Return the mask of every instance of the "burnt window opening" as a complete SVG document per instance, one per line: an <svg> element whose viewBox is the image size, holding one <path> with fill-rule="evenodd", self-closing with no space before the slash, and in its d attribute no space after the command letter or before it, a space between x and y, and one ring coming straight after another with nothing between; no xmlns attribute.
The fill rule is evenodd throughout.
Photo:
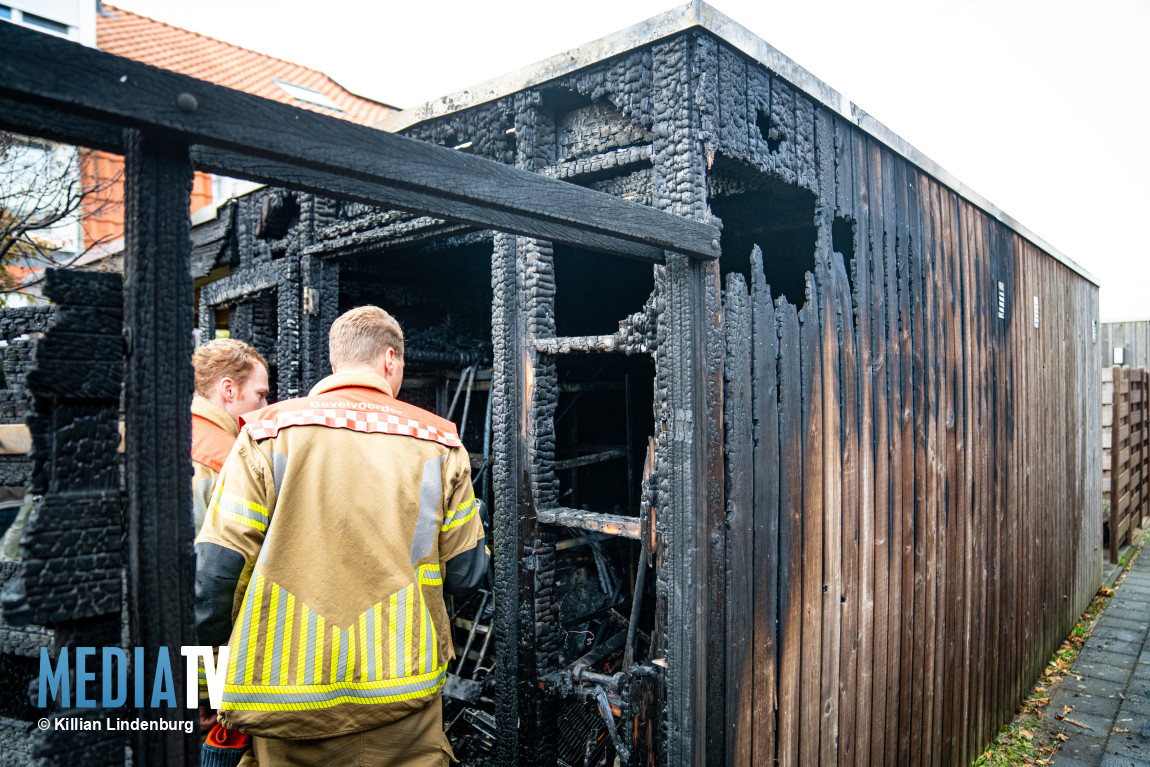
<svg viewBox="0 0 1150 767"><path fill-rule="evenodd" d="M850 288L853 294L855 281L856 241L856 224L854 218L835 215L832 224L832 250L842 256Z"/></svg>
<svg viewBox="0 0 1150 767"><path fill-rule="evenodd" d="M766 112L758 109L756 121L756 125L759 131L761 138L767 143L768 151L772 154L779 153L783 139L783 132L777 121Z"/></svg>
<svg viewBox="0 0 1150 767"><path fill-rule="evenodd" d="M293 224L298 222L300 211L299 203L294 193L282 190L275 190L264 197L261 203L260 213L256 223L256 236L261 239L270 240L277 240L285 237Z"/></svg>
<svg viewBox="0 0 1150 767"><path fill-rule="evenodd" d="M466 449L473 457L473 481L481 494L490 483L482 460L491 378L491 241L486 239L443 249L405 248L344 261L340 273L339 313L367 304L378 306L396 317L404 333L405 378L397 398L456 422Z"/></svg>
<svg viewBox="0 0 1150 767"><path fill-rule="evenodd" d="M710 200L711 211L723 221L720 267L723 276L731 272L741 272L750 284L750 257L755 244L762 249L765 276L774 297L782 296L800 310L806 301L806 273L814 271L817 240L814 194L796 185L787 183L720 155L716 157L711 173L717 177L713 186L729 191L713 194Z"/></svg>
<svg viewBox="0 0 1150 767"><path fill-rule="evenodd" d="M653 435L654 362L649 355L597 354L574 354L555 357L559 391L554 420L555 462L559 506L631 517L638 515L642 490L642 469L648 441ZM635 541L567 528L555 546L560 560L557 579L559 617L566 637L560 652L562 664L570 663L589 651L599 638L626 631L626 619L630 616L638 549ZM653 579L648 578L638 627L648 636L653 628ZM646 645L640 641L636 658L644 657Z"/></svg>
<svg viewBox="0 0 1150 767"><path fill-rule="evenodd" d="M619 322L633 314L642 310L654 287L654 273L651 264L639 261L557 244L554 248L556 334L560 336L611 335L618 330Z"/></svg>

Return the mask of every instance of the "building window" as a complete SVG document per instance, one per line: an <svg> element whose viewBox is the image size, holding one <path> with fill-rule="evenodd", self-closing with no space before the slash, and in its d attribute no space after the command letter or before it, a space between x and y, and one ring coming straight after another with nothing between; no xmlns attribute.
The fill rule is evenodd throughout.
<svg viewBox="0 0 1150 767"><path fill-rule="evenodd" d="M4 19L11 20L12 16L12 9L4 5L0 5L0 19Z"/></svg>
<svg viewBox="0 0 1150 767"><path fill-rule="evenodd" d="M342 112L344 111L335 101L322 92L304 86L273 78L273 82L290 97L303 102Z"/></svg>
<svg viewBox="0 0 1150 767"><path fill-rule="evenodd" d="M67 36L70 30L70 26L46 18L25 12L22 15L23 21L26 25L34 27L60 35Z"/></svg>

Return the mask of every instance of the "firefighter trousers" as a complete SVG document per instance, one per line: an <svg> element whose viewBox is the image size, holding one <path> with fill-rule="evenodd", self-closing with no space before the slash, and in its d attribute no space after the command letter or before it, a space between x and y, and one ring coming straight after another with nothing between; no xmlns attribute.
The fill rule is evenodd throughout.
<svg viewBox="0 0 1150 767"><path fill-rule="evenodd" d="M252 737L253 756L249 751L239 767L348 767L446 767L454 758L442 726L442 702L438 697L427 706L402 719L375 729L326 739L304 740L287 740Z"/></svg>

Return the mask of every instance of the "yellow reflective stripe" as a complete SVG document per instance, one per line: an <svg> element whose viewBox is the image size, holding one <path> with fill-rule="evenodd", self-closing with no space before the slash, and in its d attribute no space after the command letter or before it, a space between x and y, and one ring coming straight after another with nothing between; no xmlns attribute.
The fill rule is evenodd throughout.
<svg viewBox="0 0 1150 767"><path fill-rule="evenodd" d="M427 621L427 610L422 588L418 588L421 620L421 626L420 637L423 642L425 649L426 647ZM426 652L420 651L418 659L418 673L422 674L427 672L428 658Z"/></svg>
<svg viewBox="0 0 1150 767"><path fill-rule="evenodd" d="M332 648L330 664L330 673L329 680L332 682L339 681L338 668L341 640L341 632L337 627L333 625L332 640Z"/></svg>
<svg viewBox="0 0 1150 767"><path fill-rule="evenodd" d="M415 603L414 594L416 588L413 584L405 589L405 612L403 658L404 666L401 673L402 676L406 676L412 672L412 653L413 647L412 642L414 617L414 607Z"/></svg>
<svg viewBox="0 0 1150 767"><path fill-rule="evenodd" d="M231 492L222 491L215 497L214 511L221 514L225 514L230 518L240 523L261 531L266 531L269 513L267 508L255 502L243 498Z"/></svg>
<svg viewBox="0 0 1150 767"><path fill-rule="evenodd" d="M321 660L326 637L325 628L325 621L322 615L316 613L316 637L318 646L312 649L314 653L313 657L317 660L314 664L313 684L317 685L322 683L323 665Z"/></svg>
<svg viewBox="0 0 1150 767"><path fill-rule="evenodd" d="M229 710L310 710L327 708L344 703L367 705L396 702L427 696L437 691L443 685L447 664L426 674L372 682L344 682L322 685L276 686L266 685L225 685L222 709Z"/></svg>
<svg viewBox="0 0 1150 767"><path fill-rule="evenodd" d="M398 611L398 593L390 595L389 603L389 677L394 678L398 677L397 663L397 630L396 619Z"/></svg>
<svg viewBox="0 0 1150 767"><path fill-rule="evenodd" d="M453 511L445 515L441 530L446 531L463 524L473 516L477 508L476 498L473 491L469 498L462 503ZM459 516L464 513L466 516Z"/></svg>
<svg viewBox="0 0 1150 767"><path fill-rule="evenodd" d="M298 685L306 684L307 680L305 676L306 672L306 664L308 635L309 617L310 611L306 604L301 604L300 633L297 658L296 680Z"/></svg>
<svg viewBox="0 0 1150 767"><path fill-rule="evenodd" d="M268 614L268 623L265 638L263 663L261 671L261 679L266 683L271 683L271 662L273 657L277 612L279 604L280 588L273 582L271 586L271 599Z"/></svg>
<svg viewBox="0 0 1150 767"><path fill-rule="evenodd" d="M359 677L361 681L368 681L368 669L367 646L366 630L367 618L366 612L359 616L358 622L360 651L360 673Z"/></svg>
<svg viewBox="0 0 1150 767"><path fill-rule="evenodd" d="M475 516L478 506L473 500L470 509L464 517L454 518L449 522L445 522L441 529L445 531L458 527L468 522L471 518Z"/></svg>
<svg viewBox="0 0 1150 767"><path fill-rule="evenodd" d="M355 681L356 655L356 626L353 624L348 630L348 640L347 665L343 679L345 681Z"/></svg>
<svg viewBox="0 0 1150 767"><path fill-rule="evenodd" d="M438 564L425 564L418 567L418 578L420 584L429 585L442 585L442 576Z"/></svg>
<svg viewBox="0 0 1150 767"><path fill-rule="evenodd" d="M374 664L374 680L378 681L383 679L383 644L382 621L383 602L375 604L373 610Z"/></svg>
<svg viewBox="0 0 1150 767"><path fill-rule="evenodd" d="M280 673L279 678L285 681L288 679L288 674L291 654L290 651L292 638L294 614L295 610L295 598L292 593L284 591L287 595L286 600L286 616L282 643Z"/></svg>
<svg viewBox="0 0 1150 767"><path fill-rule="evenodd" d="M257 572L253 601L252 612L246 650L246 663L244 671L244 684L250 684L253 677L257 641L259 632L260 618L263 596L264 576Z"/></svg>

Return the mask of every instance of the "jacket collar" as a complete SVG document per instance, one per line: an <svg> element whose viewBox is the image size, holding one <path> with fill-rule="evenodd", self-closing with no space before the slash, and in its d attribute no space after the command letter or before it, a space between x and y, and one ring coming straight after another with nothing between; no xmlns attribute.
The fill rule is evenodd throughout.
<svg viewBox="0 0 1150 767"><path fill-rule="evenodd" d="M205 419L227 432L234 437L239 435L239 425L235 419L223 409L202 396L194 395L191 406L191 414Z"/></svg>
<svg viewBox="0 0 1150 767"><path fill-rule="evenodd" d="M317 383L309 392L309 396L317 396L338 389L352 387L368 388L376 390L388 397L394 398L390 386L385 378L380 374L368 371L357 370L329 375Z"/></svg>

